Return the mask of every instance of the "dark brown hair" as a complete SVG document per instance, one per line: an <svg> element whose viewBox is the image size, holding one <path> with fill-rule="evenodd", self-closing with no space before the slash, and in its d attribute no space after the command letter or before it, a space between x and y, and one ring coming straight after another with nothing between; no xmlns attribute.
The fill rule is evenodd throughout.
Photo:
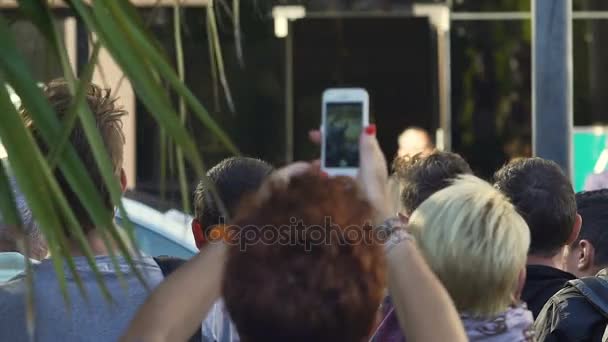
<svg viewBox="0 0 608 342"><path fill-rule="evenodd" d="M525 158L508 163L495 173L495 187L501 191L509 198L528 225L531 235L531 242L528 254L550 257L554 257L567 242L572 233L577 213L577 206L575 194L570 180L562 170L555 162L539 158Z"/></svg>
<svg viewBox="0 0 608 342"><path fill-rule="evenodd" d="M121 107L116 105L116 98L111 95L110 89L103 89L94 84L90 84L86 97L86 102L92 113L106 149L112 163L113 170L119 178L123 162L123 151L125 139L122 129L122 118L127 112ZM89 143L79 120L74 127L69 138L69 142L74 148L97 189L100 193L109 212L113 212L113 207L108 190L98 168ZM64 122L73 99L66 82L62 79L57 79L46 84L43 89L45 95L60 120ZM55 175L59 184L76 216L86 232L93 227L92 220L77 196L72 190L63 173L57 169ZM51 149L45 140L38 132L36 124L28 113L22 109L22 114L35 139L43 154L47 155Z"/></svg>
<svg viewBox="0 0 608 342"><path fill-rule="evenodd" d="M402 187L400 196L403 207L406 211L410 215L418 206L436 192L451 185L452 180L463 174L473 174L469 164L459 155L451 152L435 151L430 154L420 153L411 157L397 157L393 162L393 169Z"/></svg>
<svg viewBox="0 0 608 342"><path fill-rule="evenodd" d="M241 337L244 341L360 341L369 337L385 287L385 271L384 254L368 223L372 214L371 206L361 196L353 180L346 178L324 179L310 175L292 179L289 186L274 185L263 201L251 196L243 205L233 224L242 228L239 236L249 238L256 235L263 238L246 246L234 245L230 250L224 277L223 294L227 307ZM273 230L280 231L273 241L267 233Z"/></svg>
<svg viewBox="0 0 608 342"><path fill-rule="evenodd" d="M227 210L229 215L233 215L239 204L242 197L247 194L255 191L259 188L263 181L273 170L272 166L262 160L244 157L232 157L222 161L209 170L207 173L208 180L216 187L217 194L222 201ZM194 191L194 206L195 216L203 226L203 231L207 235L212 226L226 222L225 218L218 205L210 187L205 181L201 180Z"/></svg>

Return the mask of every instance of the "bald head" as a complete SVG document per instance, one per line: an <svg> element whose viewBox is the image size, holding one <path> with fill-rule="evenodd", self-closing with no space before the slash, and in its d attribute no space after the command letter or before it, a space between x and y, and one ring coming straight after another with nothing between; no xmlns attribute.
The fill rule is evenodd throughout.
<svg viewBox="0 0 608 342"><path fill-rule="evenodd" d="M409 156L413 156L419 153L425 152L430 153L433 148L433 144L430 137L429 133L425 130L421 128L415 127L410 127L405 130L398 138L398 146L399 144L398 155L400 157Z"/></svg>

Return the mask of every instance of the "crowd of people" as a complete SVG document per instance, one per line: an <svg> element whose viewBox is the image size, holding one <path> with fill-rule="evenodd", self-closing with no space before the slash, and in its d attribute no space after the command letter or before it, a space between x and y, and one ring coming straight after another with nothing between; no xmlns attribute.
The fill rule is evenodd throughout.
<svg viewBox="0 0 608 342"><path fill-rule="evenodd" d="M468 163L458 154L434 150L429 137L419 128L407 130L399 139L401 145L389 175L387 163L377 142L375 125L364 128L359 140L360 166L357 178L327 176L316 162L297 162L278 169L259 159L240 157L228 158L211 169L194 190L193 236L200 252L190 260L134 254L135 270L120 256L117 270L109 255L116 245L103 240L101 233L59 169L54 173L79 222L102 279L113 297L107 301L98 283L99 275L92 270L77 243L68 243L78 274L65 273L69 303L62 299L58 272L48 254L46 243L15 183L11 184L25 224L21 230L0 222L0 341L28 341L31 333L36 341L369 341L606 341L608 334L608 189L575 194L568 178L555 163L537 157L514 160L496 172L491 184L475 176ZM91 83L86 100L93 113L117 179L125 189L126 177L122 168L124 139L121 118L126 114L109 92ZM76 125L70 137L71 145L82 160L105 201L108 217L114 217L114 209L80 124ZM72 98L65 82L58 80L48 83L43 90L62 121L66 118ZM26 121L43 154L50 148L38 135L35 122ZM25 257L34 260L31 282L22 272ZM29 289L33 290L33 313L26 304ZM413 146L406 142L413 137L424 143ZM319 131L310 132L313 142L319 140ZM69 231L65 232L66 241L76 240ZM138 280L137 271L143 274L145 282ZM82 280L84 293L75 278Z"/></svg>

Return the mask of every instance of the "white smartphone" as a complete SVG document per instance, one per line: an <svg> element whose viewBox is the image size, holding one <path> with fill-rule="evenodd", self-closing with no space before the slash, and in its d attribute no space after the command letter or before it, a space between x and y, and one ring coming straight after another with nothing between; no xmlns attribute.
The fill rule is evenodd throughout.
<svg viewBox="0 0 608 342"><path fill-rule="evenodd" d="M321 168L331 176L343 175L355 177L359 167L359 137L362 131L369 123L369 95L365 89L357 88L330 88L323 93L322 108L322 124Z"/></svg>

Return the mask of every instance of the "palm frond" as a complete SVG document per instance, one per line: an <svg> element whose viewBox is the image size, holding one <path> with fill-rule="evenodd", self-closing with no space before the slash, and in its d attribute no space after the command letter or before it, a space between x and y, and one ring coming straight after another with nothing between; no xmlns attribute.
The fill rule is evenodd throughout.
<svg viewBox="0 0 608 342"><path fill-rule="evenodd" d="M178 0L175 0L173 11L174 13L174 35L177 69L179 80L183 83L185 83L185 77L184 56L181 29L181 8ZM185 162L183 153L178 146L176 156L178 169L182 201L182 204L185 212L191 212L190 205L190 195L187 176L185 168ZM187 115L185 102L183 98L179 97L178 102L180 118L182 125L186 126L186 117Z"/></svg>
<svg viewBox="0 0 608 342"><path fill-rule="evenodd" d="M126 212L121 202L122 193L100 134L93 119L93 114L84 101L84 97L87 93L89 84L95 67L98 51L94 54L95 60L88 62L85 79L77 82L65 48L60 37L59 32L53 20L48 7L38 2L30 0L23 0L20 6L26 6L33 3L31 11L23 10L26 14L39 18L33 21L41 32L45 32L45 36L51 45L56 56L60 61L67 84L75 99L68 111L73 110L79 117L86 136L89 141L93 155L106 186L109 191L112 201L119 209L125 220L125 227L129 233L133 230L132 225L128 219ZM99 227L100 235L108 247L116 244L129 263L133 264L130 251L115 229L111 229L113 225L112 219L106 212L105 216L98 215L99 221L94 220L95 225ZM112 248L108 248L111 260L121 284L126 285L115 254ZM72 217L75 224L73 231L81 244L86 245L86 238L77 223L76 218ZM97 274L99 281L103 279L97 269L91 253L88 257L90 265ZM141 282L145 284L144 278L139 269L134 268L134 272ZM67 245L65 237L60 234L61 242ZM67 140L69 136L62 136L60 141ZM111 299L109 292L104 289L104 293ZM70 211L66 201L64 210ZM71 128L67 127L63 131L71 132ZM73 263L72 258L68 258L66 262ZM82 284L78 282L79 288L84 289ZM77 98L79 91L82 98ZM72 189L75 193L79 189Z"/></svg>
<svg viewBox="0 0 608 342"><path fill-rule="evenodd" d="M229 109L233 114L236 110L230 88L228 83L224 66L224 60L221 47L215 13L214 10L214 0L209 0L207 8L207 24L209 28L208 31L211 35L207 38L212 42L215 55L214 61L215 61L220 82L223 88L226 100Z"/></svg>
<svg viewBox="0 0 608 342"><path fill-rule="evenodd" d="M228 135L216 122L185 84L185 71L181 24L182 18L178 0L174 8L174 27L177 68L173 66L158 40L149 32L146 24L130 2L118 0L95 1L73 0L66 3L90 32L93 49L88 63L79 78L75 75L48 2L35 0L19 0L19 9L34 25L47 41L60 65L73 97L64 119L59 119L19 53L4 17L0 15L0 95L0 110L2 117L0 137L8 153L8 166L0 165L0 212L5 222L21 227L20 217L11 194L8 173L9 168L48 244L63 298L69 303L66 276L71 276L86 299L87 295L73 259L70 254L72 239L76 240L99 284L101 291L108 300L112 298L96 265L95 258L77 219L55 177L56 171L61 173L93 221L106 245L114 245L130 266L135 266L135 256L117 230L96 185L89 177L89 172L68 140L76 124L81 126L91 147L93 156L114 204L119 210L130 239L134 243L133 226L121 201L121 190L93 116L85 101L88 86L98 62L98 56L101 49L107 50L132 85L139 99L160 127L161 153L161 193L166 192L166 164L176 164L184 209L189 212L190 204L186 163L190 164L197 176L205 181L205 166L194 139L185 126L188 119L199 120L231 153L238 154L238 150ZM221 85L230 111L235 112L235 106L227 79L215 15L213 0L209 0L209 6L206 10L212 73ZM24 111L28 113L38 136L49 148L49 153L44 156L32 133L8 95L5 84L10 85L21 100ZM244 64L241 42L240 1L233 0L231 13L239 63ZM33 336L34 318L31 267L28 263L28 332ZM108 248L115 269L121 278L118 260L113 249ZM177 110L167 94L176 93L179 102ZM138 268L133 267L135 273L145 285L144 278ZM209 184L216 199L219 200L213 184ZM225 212L224 204L219 201L220 210ZM21 241L22 248L28 249L28 244ZM213 89L219 95L219 85Z"/></svg>
<svg viewBox="0 0 608 342"><path fill-rule="evenodd" d="M21 99L23 106L31 116L40 134L49 147L60 138L61 124L48 102L29 73L22 58L17 54L17 50L14 42L11 38L5 21L0 15L0 46L6 53L0 54L0 67L4 72L6 79ZM69 145L61 159L60 168L73 189L78 193L88 191L90 196L86 198L87 202L95 211L102 210L103 206L100 197L92 183L85 168L73 149ZM28 197L24 190L26 179L19 181L21 172L31 176L30 178L38 178L40 172L48 170L45 188L49 188L55 191L58 187L47 163L43 160L39 166L19 171L14 170L19 186L23 190L29 205L33 206L33 202L48 201L54 205L58 203L58 196L64 198L62 193L40 198ZM55 214L52 218L44 217L52 222L56 220L53 224L40 222L40 226L47 229L45 236L54 255L53 261L59 275L63 276L63 267L59 264L62 258L68 256L68 248L62 251L57 247L64 243L60 239L63 234L56 231L57 227L62 227L60 218ZM18 119L13 125L21 124L19 128L10 126L13 130L7 130L5 134L12 133L12 139L17 139L13 132L18 131L26 134L31 138L21 119L21 117L12 104L4 87L0 87L0 92L7 96L5 106L11 109ZM20 160L15 156L24 152L14 151L12 157L10 149L16 148L10 144L10 140L0 136L5 144L12 169L15 165L10 158ZM47 208L40 204L39 215L48 215ZM36 151L32 158L42 157L36 145L30 147ZM8 124L8 118L13 118L7 112L4 116L3 126ZM95 264L90 253L87 257L92 268ZM73 272L75 269L68 258L68 265ZM76 227L66 227L80 231L77 223ZM23 146L27 148L27 143L21 143L16 146ZM35 218L40 218L32 208ZM62 213L70 218L70 213ZM54 214L56 207L50 211ZM78 275L74 274L75 278L78 281ZM33 170L39 173L32 174ZM4 84L4 78L0 83Z"/></svg>
<svg viewBox="0 0 608 342"><path fill-rule="evenodd" d="M233 19L234 35L236 50L236 55L241 67L244 68L245 65L242 44L241 25L240 4L240 0L234 0L232 5L233 9Z"/></svg>

